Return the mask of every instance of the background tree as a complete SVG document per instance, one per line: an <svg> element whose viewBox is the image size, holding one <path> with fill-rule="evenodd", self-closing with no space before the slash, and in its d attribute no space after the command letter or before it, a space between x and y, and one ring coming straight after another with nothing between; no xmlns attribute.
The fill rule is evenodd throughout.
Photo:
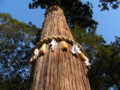
<svg viewBox="0 0 120 90"><path fill-rule="evenodd" d="M99 47L98 48L96 56L97 57L93 64L89 73L91 84L93 90L99 89L97 90L105 89L105 90L109 88L110 87L114 87L115 90L117 89L118 90L120 89L120 68L118 68L120 64L120 51L119 53L120 45L120 38L118 37L116 37L116 40L110 44L108 45L103 45Z"/></svg>
<svg viewBox="0 0 120 90"><path fill-rule="evenodd" d="M8 90L10 88L16 90L18 89L18 85L20 89L22 85L28 78L29 76L29 67L28 60L30 59L31 53L32 48L33 48L36 41L37 35L40 31L40 29L30 23L28 25L22 22L17 21L17 20L12 18L9 14L1 13L0 14L0 70L1 68L0 73L0 90Z"/></svg>
<svg viewBox="0 0 120 90"><path fill-rule="evenodd" d="M99 0L100 2L101 3L97 6L101 7L102 12L104 10L109 10L110 6L114 9L117 9L119 7L120 3L120 1L118 0Z"/></svg>

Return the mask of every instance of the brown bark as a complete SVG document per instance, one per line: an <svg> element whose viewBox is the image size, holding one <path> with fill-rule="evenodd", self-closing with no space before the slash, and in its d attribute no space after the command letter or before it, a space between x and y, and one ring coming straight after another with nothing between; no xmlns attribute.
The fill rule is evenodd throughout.
<svg viewBox="0 0 120 90"><path fill-rule="evenodd" d="M61 47L57 47L54 52L51 51L49 47L49 44L47 44L47 49L46 53L38 58L34 64L31 76L31 86L30 90L90 90L89 79L88 81L87 73L87 69L84 64L84 63L80 58L79 56L74 56L71 52L72 45L70 44L68 44L69 49L67 51L63 51ZM46 16L44 24L42 33L41 38L42 39L53 36L59 35L67 37L73 39L73 37L67 24L62 9L61 10L58 6L54 6L50 8L49 8L46 13ZM59 41L58 43L60 43Z"/></svg>

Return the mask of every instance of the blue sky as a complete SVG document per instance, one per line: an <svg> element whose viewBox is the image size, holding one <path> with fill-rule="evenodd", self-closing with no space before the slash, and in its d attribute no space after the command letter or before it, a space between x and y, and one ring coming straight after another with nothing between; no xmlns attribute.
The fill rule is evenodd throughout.
<svg viewBox="0 0 120 90"><path fill-rule="evenodd" d="M40 8L36 9L29 9L28 7L28 3L32 0L0 0L0 12L5 13L10 13L12 17L20 21L27 23L30 21L38 27L42 28L42 24L44 20L44 14L45 10L41 10ZM115 40L115 36L120 36L120 23L119 25L120 21L120 8L116 10L110 9L110 11L105 11L101 12L100 9L99 7L98 9L98 4L99 4L98 0L81 0L85 2L88 1L89 1L93 2L93 7L94 5L93 12L94 12L93 17L98 23L99 21L99 24L97 30L97 34L102 35L107 42L107 43L111 43L110 42Z"/></svg>

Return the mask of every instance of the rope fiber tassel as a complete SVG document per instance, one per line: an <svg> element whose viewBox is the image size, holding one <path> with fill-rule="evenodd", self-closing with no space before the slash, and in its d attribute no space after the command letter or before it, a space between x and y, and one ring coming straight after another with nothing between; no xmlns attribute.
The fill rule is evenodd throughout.
<svg viewBox="0 0 120 90"><path fill-rule="evenodd" d="M45 54L46 50L46 43L44 43L40 49L40 54L43 55Z"/></svg>
<svg viewBox="0 0 120 90"><path fill-rule="evenodd" d="M90 67L91 63L90 65L89 60L82 52L80 53L79 54L82 59L83 59L86 66Z"/></svg>
<svg viewBox="0 0 120 90"><path fill-rule="evenodd" d="M35 61L35 59L33 57L32 55L32 57L29 61L29 63L31 63Z"/></svg>
<svg viewBox="0 0 120 90"><path fill-rule="evenodd" d="M61 41L62 50L66 50L65 51L68 49L68 45L65 41Z"/></svg>

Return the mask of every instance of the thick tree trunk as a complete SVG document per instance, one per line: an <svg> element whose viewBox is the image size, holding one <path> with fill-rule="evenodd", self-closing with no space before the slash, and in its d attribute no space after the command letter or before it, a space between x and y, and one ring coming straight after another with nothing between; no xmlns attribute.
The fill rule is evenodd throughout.
<svg viewBox="0 0 120 90"><path fill-rule="evenodd" d="M56 48L54 52L53 53L49 47L49 44L47 44L47 50L45 54L41 56L35 61L31 75L31 85L30 90L90 90L89 79L88 81L87 73L87 69L84 64L84 62L80 59L79 55L78 57L74 56L71 52L72 45L71 44L67 44L69 45L69 49L67 51L63 51L60 46ZM46 18L44 24L42 33L41 38L41 40L49 37L59 35L67 37L73 39L73 37L67 24L62 9L57 6L52 6L54 7L49 8L46 13ZM57 42L58 44L61 42Z"/></svg>

